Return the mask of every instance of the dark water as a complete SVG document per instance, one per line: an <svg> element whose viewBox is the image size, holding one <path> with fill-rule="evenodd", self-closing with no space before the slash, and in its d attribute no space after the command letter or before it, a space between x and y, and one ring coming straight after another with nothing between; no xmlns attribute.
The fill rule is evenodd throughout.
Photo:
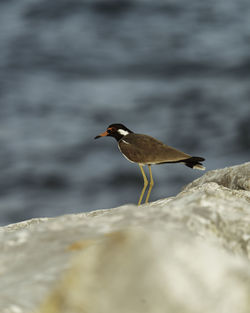
<svg viewBox="0 0 250 313"><path fill-rule="evenodd" d="M136 132L149 134L188 153L205 157L207 170L249 161L250 139L250 0L173 1L110 0L96 1L7 0L0 3L0 141L1 145L0 156L0 223L4 224L40 216L53 216L66 213L79 212L137 202L142 184L142 179L138 166L130 163L121 156L114 141L110 138L94 141L94 136L103 131L110 123L121 122ZM180 165L153 166L153 172L156 184L152 194L151 200L176 194L184 185L203 174Z"/></svg>

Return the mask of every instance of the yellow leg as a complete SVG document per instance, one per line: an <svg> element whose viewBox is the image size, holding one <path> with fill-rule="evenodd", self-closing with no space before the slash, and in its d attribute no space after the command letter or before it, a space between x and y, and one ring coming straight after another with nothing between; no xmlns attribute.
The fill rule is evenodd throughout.
<svg viewBox="0 0 250 313"><path fill-rule="evenodd" d="M140 198L138 202L138 206L141 204L143 196L145 192L145 190L148 184L148 181L144 171L142 165L139 165L143 176L144 182L144 186L141 193Z"/></svg>
<svg viewBox="0 0 250 313"><path fill-rule="evenodd" d="M151 165L148 165L149 169L150 177L150 185L147 195L145 203L148 203L148 200L152 189L154 185L153 177L152 174Z"/></svg>

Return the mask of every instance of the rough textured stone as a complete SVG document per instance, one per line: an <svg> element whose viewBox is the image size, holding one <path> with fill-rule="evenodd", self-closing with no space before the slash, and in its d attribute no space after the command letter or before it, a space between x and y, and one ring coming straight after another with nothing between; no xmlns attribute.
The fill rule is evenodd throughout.
<svg viewBox="0 0 250 313"><path fill-rule="evenodd" d="M249 293L250 289L250 194L249 181L250 162L239 166L209 172L189 185L176 197L160 200L143 206L127 205L112 209L74 215L68 215L50 219L34 219L0 228L0 278L0 312L7 313L51 312L72 313L119 312L186 313L207 312L238 313L250 311Z"/></svg>
<svg viewBox="0 0 250 313"><path fill-rule="evenodd" d="M241 165L238 165L228 168L213 170L206 173L201 177L195 180L184 189L188 189L209 182L215 182L220 185L221 185L230 189L242 190L246 190L250 191L250 169L249 162L248 162Z"/></svg>

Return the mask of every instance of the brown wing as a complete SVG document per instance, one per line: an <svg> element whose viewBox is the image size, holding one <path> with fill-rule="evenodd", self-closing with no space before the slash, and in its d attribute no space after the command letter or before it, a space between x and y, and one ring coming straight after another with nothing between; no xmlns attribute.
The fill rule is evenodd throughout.
<svg viewBox="0 0 250 313"><path fill-rule="evenodd" d="M180 151L176 149L166 145L156 139L152 137L147 135L137 134L132 133L125 136L119 141L119 147L121 151L127 158L133 162L145 164L154 164L168 162L177 162L191 157L191 156Z"/></svg>

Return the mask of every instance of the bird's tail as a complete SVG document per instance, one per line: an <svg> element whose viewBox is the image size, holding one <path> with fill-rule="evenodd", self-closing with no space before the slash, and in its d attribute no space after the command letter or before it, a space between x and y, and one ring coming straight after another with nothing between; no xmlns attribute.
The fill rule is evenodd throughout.
<svg viewBox="0 0 250 313"><path fill-rule="evenodd" d="M199 163L205 160L204 158L200 157L194 157L196 156L186 159L183 161L185 164L187 166L194 169L205 170L205 168L202 163Z"/></svg>

